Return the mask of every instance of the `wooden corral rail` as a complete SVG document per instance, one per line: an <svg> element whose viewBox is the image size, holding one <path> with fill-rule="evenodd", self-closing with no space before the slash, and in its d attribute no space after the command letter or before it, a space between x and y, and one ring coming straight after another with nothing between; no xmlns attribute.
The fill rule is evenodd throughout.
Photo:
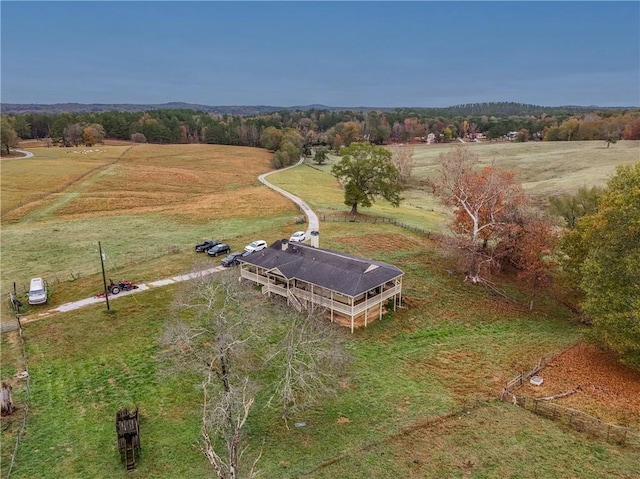
<svg viewBox="0 0 640 479"><path fill-rule="evenodd" d="M604 422L597 418L578 410L566 407L538 398L517 395L513 392L523 386L525 381L531 378L544 368L548 363L560 353L555 352L543 358L527 373L523 372L508 382L502 390L500 399L522 407L544 417L558 421L579 431L587 433L605 440L610 443L625 445L640 450L640 433L629 428Z"/></svg>
<svg viewBox="0 0 640 479"><path fill-rule="evenodd" d="M640 450L640 434L629 428L604 422L597 418L578 410L558 405L551 402L540 400L536 398L513 395L513 402L518 405L541 416L558 421L581 432L585 432L613 444L623 445L629 447Z"/></svg>
<svg viewBox="0 0 640 479"><path fill-rule="evenodd" d="M559 352L554 352L540 359L536 365L528 373L522 372L507 383L502 391L501 398L503 400L511 395L516 390L523 386L525 381L536 375L541 370L554 358L560 354Z"/></svg>
<svg viewBox="0 0 640 479"><path fill-rule="evenodd" d="M140 451L139 420L138 409L137 407L132 413L127 409L121 409L116 414L116 427L118 438L118 448L121 456L121 460L126 464L127 470L133 470L136 466L135 461L136 453L139 457Z"/></svg>

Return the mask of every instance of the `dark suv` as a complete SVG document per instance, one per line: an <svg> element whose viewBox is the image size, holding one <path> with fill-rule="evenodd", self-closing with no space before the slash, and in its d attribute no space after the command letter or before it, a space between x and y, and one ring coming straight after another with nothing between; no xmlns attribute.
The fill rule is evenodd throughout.
<svg viewBox="0 0 640 479"><path fill-rule="evenodd" d="M214 256L214 257L224 253L228 253L232 252L230 246L224 243L218 243L207 250L207 254L210 256Z"/></svg>
<svg viewBox="0 0 640 479"><path fill-rule="evenodd" d="M230 254L226 257L221 260L221 264L223 267L227 267L238 266L239 264L239 259L244 256L246 256L246 253L240 252L235 252Z"/></svg>

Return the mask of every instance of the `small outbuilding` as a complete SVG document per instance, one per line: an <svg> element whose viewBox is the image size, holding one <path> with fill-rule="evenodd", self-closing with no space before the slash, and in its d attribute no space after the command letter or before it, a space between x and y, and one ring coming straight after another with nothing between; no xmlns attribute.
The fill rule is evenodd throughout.
<svg viewBox="0 0 640 479"><path fill-rule="evenodd" d="M287 299L288 304L300 311L316 307L325 308L332 322L336 322L353 330L357 327L365 326L379 318L386 312L385 306L392 301L394 311L401 301L403 271L394 266L385 263L325 249L312 247L301 243L291 243L285 240L279 240L266 249L241 258L240 277L261 285L263 294L268 295L275 294Z"/></svg>

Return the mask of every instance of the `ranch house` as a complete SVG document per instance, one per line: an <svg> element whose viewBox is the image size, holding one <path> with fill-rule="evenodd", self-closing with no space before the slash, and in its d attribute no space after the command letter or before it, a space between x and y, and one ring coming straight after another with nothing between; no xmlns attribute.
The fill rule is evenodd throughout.
<svg viewBox="0 0 640 479"><path fill-rule="evenodd" d="M241 259L240 270L241 278L262 285L263 294L270 295L275 294L287 299L287 303L299 311L315 307L325 308L327 315L332 321L350 328L352 333L355 327L365 326L382 316L386 311L385 306L392 300L394 312L401 300L403 272L394 266L381 262L320 248L316 248L300 243L290 243L284 239L275 242L269 247Z"/></svg>

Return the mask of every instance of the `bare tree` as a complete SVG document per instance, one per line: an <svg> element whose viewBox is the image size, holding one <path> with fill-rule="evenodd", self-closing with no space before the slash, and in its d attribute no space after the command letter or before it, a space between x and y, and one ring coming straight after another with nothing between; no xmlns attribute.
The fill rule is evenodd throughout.
<svg viewBox="0 0 640 479"><path fill-rule="evenodd" d="M213 381L213 375L210 371L202 385L203 395L202 424L201 428L202 440L200 449L203 453L215 471L218 479L237 479L240 475L239 467L242 463L242 459L247 448L243 446L243 431L255 398L247 390L249 382L248 378L243 378L238 387L232 386L228 391L224 391L213 398L207 397ZM262 447L254 459L246 477L250 479L257 477L259 472L256 467L261 457ZM226 450L224 457L217 451Z"/></svg>
<svg viewBox="0 0 640 479"><path fill-rule="evenodd" d="M161 342L164 346L164 357L169 360L170 369L180 373L186 369L202 374L201 386L203 395L200 449L211 465L218 479L254 478L258 475L257 465L262 453L262 447L249 454L249 439L244 432L254 406L260 383L252 379L260 368L269 369L271 374L280 378L272 387L271 403L282 404L284 418L335 389L340 371L344 371L348 360L337 331L322 323L319 312L310 312L307 318L288 309L274 310L278 304L267 303L262 299L254 301L250 288L239 283L231 271L213 279L204 277L193 280L175 301L176 316L191 319L170 321ZM276 345L270 348L264 338Z"/></svg>
<svg viewBox="0 0 640 479"><path fill-rule="evenodd" d="M250 312L244 311L240 314L240 303L238 299L241 289L234 277L228 275L217 283L205 278L196 279L190 288L176 302L178 312L188 312L196 318L191 322L177 321L169 325L161 343L167 346L166 355L173 359L173 365L179 369L188 368L202 373L204 378L201 384L203 395L201 439L200 449L215 470L218 479L238 479L241 469L247 469L243 464L243 458L247 445L243 433L254 399L252 394L253 388L246 366L249 362L245 345L253 336ZM257 474L256 466L261 455L260 451L243 477L254 478Z"/></svg>
<svg viewBox="0 0 640 479"><path fill-rule="evenodd" d="M65 146L76 146L80 145L83 141L83 127L79 124L71 124L64 128L63 133L64 142Z"/></svg>
<svg viewBox="0 0 640 479"><path fill-rule="evenodd" d="M394 145L388 148L392 151L391 164L398 170L398 181L402 184L406 184L411 176L414 165L414 161L413 157L414 151L413 145L407 144L409 145Z"/></svg>
<svg viewBox="0 0 640 479"><path fill-rule="evenodd" d="M290 415L336 391L339 378L350 361L342 345L343 341L336 329L324 321L322 311L310 309L305 316L290 311L282 311L281 315L287 326L285 335L268 359L278 373L278 381L274 384L273 393L269 401L270 406L279 402L282 412L282 416L287 427Z"/></svg>

